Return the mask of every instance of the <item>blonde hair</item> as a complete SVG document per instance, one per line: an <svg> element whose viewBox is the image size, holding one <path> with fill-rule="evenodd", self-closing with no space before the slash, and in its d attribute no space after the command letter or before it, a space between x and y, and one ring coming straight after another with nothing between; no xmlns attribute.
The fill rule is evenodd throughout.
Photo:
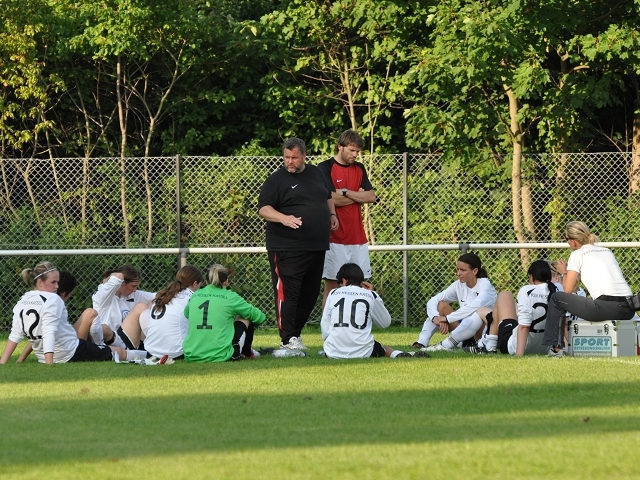
<svg viewBox="0 0 640 480"><path fill-rule="evenodd" d="M33 269L28 268L21 271L21 276L25 283L30 287L34 287L37 279L41 279L42 281L46 281L49 273L58 270L53 263L46 261L38 263Z"/></svg>
<svg viewBox="0 0 640 480"><path fill-rule="evenodd" d="M220 264L214 264L208 268L206 279L207 279L207 283L221 288L228 279L229 272L227 268Z"/></svg>
<svg viewBox="0 0 640 480"><path fill-rule="evenodd" d="M572 221L567 224L565 229L567 239L571 239L575 240L584 245L589 244L593 244L599 242L599 238L591 232L588 226L584 222L578 221Z"/></svg>

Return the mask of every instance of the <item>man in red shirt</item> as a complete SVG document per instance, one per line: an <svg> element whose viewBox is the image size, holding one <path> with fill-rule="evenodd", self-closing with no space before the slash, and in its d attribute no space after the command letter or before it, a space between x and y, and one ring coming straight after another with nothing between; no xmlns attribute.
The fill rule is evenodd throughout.
<svg viewBox="0 0 640 480"><path fill-rule="evenodd" d="M371 278L371 272L367 241L362 220L361 209L362 204L375 202L376 196L363 164L355 160L364 146L364 142L361 136L354 130L347 130L339 136L336 155L318 165L321 171L328 177L336 190L332 194L340 227L330 233L330 248L325 257L323 276L325 280L325 286L323 298L323 308L330 291L338 286L337 273L340 267L346 263L354 263L360 266L364 273L365 278Z"/></svg>

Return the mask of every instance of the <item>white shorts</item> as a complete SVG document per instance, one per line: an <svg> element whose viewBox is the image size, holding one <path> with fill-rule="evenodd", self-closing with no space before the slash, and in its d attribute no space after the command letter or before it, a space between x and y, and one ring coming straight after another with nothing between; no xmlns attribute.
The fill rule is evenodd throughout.
<svg viewBox="0 0 640 480"><path fill-rule="evenodd" d="M371 277L371 271L368 247L368 244L358 245L346 245L330 243L330 249L326 252L322 278L336 281L338 270L346 263L354 263L358 265L362 268L365 280Z"/></svg>

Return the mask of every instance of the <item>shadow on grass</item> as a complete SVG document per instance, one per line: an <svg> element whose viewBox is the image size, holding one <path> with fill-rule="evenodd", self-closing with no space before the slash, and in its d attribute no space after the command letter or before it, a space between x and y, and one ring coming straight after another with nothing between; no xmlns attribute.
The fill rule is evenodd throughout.
<svg viewBox="0 0 640 480"><path fill-rule="evenodd" d="M640 421L640 411L631 415L626 407L637 404L638 386L633 382L621 383L569 383L551 388L547 385L482 388L445 388L433 390L401 390L386 392L287 394L186 394L149 398L96 399L79 394L72 400L38 398L31 401L7 399L0 400L2 415L2 434L0 438L0 465L9 466L122 459L129 457L247 450L391 443L437 442L512 439L549 436L554 431L565 435L598 434L636 431Z"/></svg>

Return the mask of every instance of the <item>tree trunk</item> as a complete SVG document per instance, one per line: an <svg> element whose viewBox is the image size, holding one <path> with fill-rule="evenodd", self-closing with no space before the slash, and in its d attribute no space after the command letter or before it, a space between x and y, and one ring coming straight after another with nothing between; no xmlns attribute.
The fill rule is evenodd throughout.
<svg viewBox="0 0 640 480"><path fill-rule="evenodd" d="M504 84L503 86L509 102L510 128L510 132L513 143L512 184L512 212L515 237L519 243L525 243L527 240L524 233L524 227L522 217L522 131L517 118L519 107L517 99L510 86ZM520 249L520 257L523 268L529 264L529 252L525 249Z"/></svg>
<svg viewBox="0 0 640 480"><path fill-rule="evenodd" d="M126 201L126 166L125 157L126 153L127 133L125 108L122 93L123 74L122 69L122 60L120 55L118 55L117 62L117 74L116 83L118 110L121 135L120 162L120 187L121 207L123 220L125 248L129 248L129 239L130 235Z"/></svg>
<svg viewBox="0 0 640 480"><path fill-rule="evenodd" d="M5 166L5 162L4 158L0 158L0 169L2 174L3 188L3 197L8 207L12 213L15 220L20 220L20 216L15 208L12 203L11 194L12 191L9 185L14 185L14 182L10 182L7 176L7 172Z"/></svg>

